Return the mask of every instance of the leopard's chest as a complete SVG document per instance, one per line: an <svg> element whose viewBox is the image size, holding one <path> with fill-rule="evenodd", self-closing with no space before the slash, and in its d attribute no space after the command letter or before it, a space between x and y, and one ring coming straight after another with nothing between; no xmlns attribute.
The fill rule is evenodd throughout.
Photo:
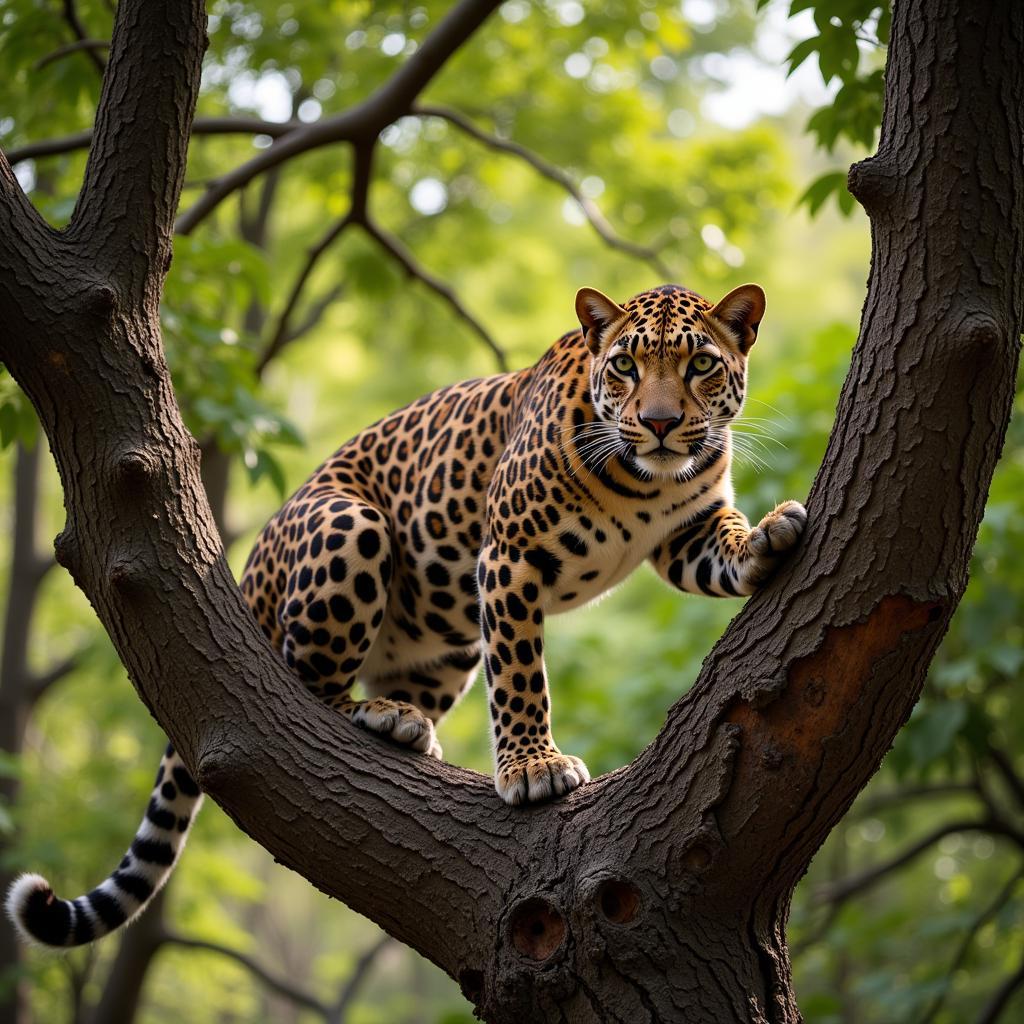
<svg viewBox="0 0 1024 1024"><path fill-rule="evenodd" d="M526 557L541 563L542 576L546 573L546 612L556 614L588 604L619 584L647 558L665 534L665 527L648 514L638 515L603 513L594 510L590 515L581 515L564 519L557 532L544 538ZM543 551L544 558L539 557L538 550Z"/></svg>

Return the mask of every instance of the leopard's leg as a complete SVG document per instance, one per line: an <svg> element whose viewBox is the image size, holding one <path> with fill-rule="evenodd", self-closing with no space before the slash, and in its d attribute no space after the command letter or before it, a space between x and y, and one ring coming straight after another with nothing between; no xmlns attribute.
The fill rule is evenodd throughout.
<svg viewBox="0 0 1024 1024"><path fill-rule="evenodd" d="M679 530L653 552L650 559L654 567L665 580L682 591L713 596L746 596L755 592L769 577L785 554L796 545L805 527L807 515L802 505L795 501L788 501L779 505L752 530L742 512L728 506L714 506L695 522Z"/></svg>
<svg viewBox="0 0 1024 1024"><path fill-rule="evenodd" d="M436 724L457 703L473 683L480 666L480 651L476 649L451 653L435 665L385 674L364 681L369 697L412 704ZM427 752L439 759L442 755L440 745L435 738L434 746Z"/></svg>
<svg viewBox="0 0 1024 1024"><path fill-rule="evenodd" d="M429 752L435 743L433 721L411 703L384 699L354 700L350 691L383 622L392 576L392 541L388 518L378 507L338 494L325 502L312 504L305 516L284 524L282 528L296 533L291 539L295 562L289 566L286 592L279 604L278 618L283 637L281 656L314 695L359 725L419 751Z"/></svg>
<svg viewBox="0 0 1024 1024"><path fill-rule="evenodd" d="M541 583L538 572L521 561L512 566L501 560L498 545L485 545L477 571L482 604L482 626L495 758L495 788L502 799L511 804L533 802L569 792L589 780L589 772L581 759L561 753L552 737L549 694L543 656L543 615Z"/></svg>

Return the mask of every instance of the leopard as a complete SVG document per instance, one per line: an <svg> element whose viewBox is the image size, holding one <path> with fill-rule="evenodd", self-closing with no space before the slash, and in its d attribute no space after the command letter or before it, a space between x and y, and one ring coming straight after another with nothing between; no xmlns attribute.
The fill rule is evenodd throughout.
<svg viewBox="0 0 1024 1024"><path fill-rule="evenodd" d="M646 560L670 587L685 593L736 598L754 594L798 543L808 519L803 504L785 500L752 527L734 503L730 428L745 406L748 358L766 309L765 293L757 284L740 285L715 304L686 287L667 283L619 304L594 288L581 288L574 303L579 326L558 339L533 366L443 387L367 427L335 451L281 507L260 532L240 578L241 593L266 639L308 693L360 727L423 756L442 758L436 726L465 694L484 666L496 793L509 806L529 805L568 794L591 781L583 759L560 750L552 733L552 704L543 652L546 618L586 605L611 590ZM49 946L76 946L111 932L137 915L174 869L203 795L177 751L167 747L142 824L118 868L102 884L77 900L59 900L43 876L26 874L11 886L8 912L25 939Z"/></svg>

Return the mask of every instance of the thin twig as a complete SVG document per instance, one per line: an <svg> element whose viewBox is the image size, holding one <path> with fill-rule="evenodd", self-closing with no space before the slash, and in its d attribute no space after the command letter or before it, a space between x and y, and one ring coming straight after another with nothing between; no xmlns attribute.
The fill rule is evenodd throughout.
<svg viewBox="0 0 1024 1024"><path fill-rule="evenodd" d="M186 948L210 951L232 960L242 966L257 978L268 988L291 1001L314 1011L326 1018L331 1008L310 993L293 985L288 981L269 972L251 957L240 951L212 941L189 937L169 930L163 937L164 942Z"/></svg>
<svg viewBox="0 0 1024 1024"><path fill-rule="evenodd" d="M342 1024L365 979L381 952L394 942L390 936L386 935L362 954L341 989L338 998L327 1014L325 1024Z"/></svg>
<svg viewBox="0 0 1024 1024"><path fill-rule="evenodd" d="M672 279L671 270L661 258L656 248L639 245L622 238L614 229L594 202L584 195L568 173L522 145L485 131L461 113L450 108L437 105L416 105L411 112L417 116L441 118L489 148L512 155L527 163L543 177L557 184L578 204L585 217L604 242L610 247L650 263L667 281Z"/></svg>
<svg viewBox="0 0 1024 1024"><path fill-rule="evenodd" d="M29 683L28 695L29 700L34 703L41 699L51 687L77 669L81 663L82 657L80 652L67 657L56 663L49 669L32 677Z"/></svg>
<svg viewBox="0 0 1024 1024"><path fill-rule="evenodd" d="M983 820L965 821L951 821L939 826L893 857L848 878L820 887L814 898L816 902L839 904L871 887L886 876L911 862L944 837L958 832L979 831L1017 839L1015 831L1000 820L988 818Z"/></svg>
<svg viewBox="0 0 1024 1024"><path fill-rule="evenodd" d="M346 289L342 282L329 289L321 297L310 304L307 310L306 315L299 324L289 330L285 340L286 345L303 337L320 322L327 309L343 296Z"/></svg>
<svg viewBox="0 0 1024 1024"><path fill-rule="evenodd" d="M896 806L900 806L911 801L926 798L963 794L971 794L978 795L976 786L970 782L948 782L950 783L925 784L889 791L883 791L857 803L854 808L858 817L867 817Z"/></svg>
<svg viewBox="0 0 1024 1024"><path fill-rule="evenodd" d="M995 897L974 920L962 940L944 975L950 982L963 963L976 935L1005 904L1016 885L1024 875L1024 867L1020 867L1011 876ZM948 983L921 1017L919 1024L932 1024L944 1004L950 989Z"/></svg>
<svg viewBox="0 0 1024 1024"><path fill-rule="evenodd" d="M989 757L1018 803L1024 809L1024 779L1016 770L1008 754L990 742L986 741L987 750Z"/></svg>
<svg viewBox="0 0 1024 1024"><path fill-rule="evenodd" d="M1012 997L1019 988L1024 987L1024 959L1017 970L1013 975L1006 978L993 995L977 1019L977 1024L996 1024Z"/></svg>
<svg viewBox="0 0 1024 1024"><path fill-rule="evenodd" d="M64 17L76 38L80 42L92 42L78 14L74 0L63 0L63 7ZM106 66L105 62L93 48L88 47L84 50L102 77Z"/></svg>
<svg viewBox="0 0 1024 1024"><path fill-rule="evenodd" d="M333 243L353 222L351 213L347 213L333 224L307 252L306 260L293 284L285 304L276 321L275 327L257 362L255 370L257 376L261 375L268 364L279 354L283 347L297 335L290 330L291 319L305 285L316 264L323 254Z"/></svg>
<svg viewBox="0 0 1024 1024"><path fill-rule="evenodd" d="M33 70L40 70L52 63L74 53L90 50L100 51L109 49L109 41L98 39L81 39L74 42L63 45L38 60L34 66Z"/></svg>
<svg viewBox="0 0 1024 1024"><path fill-rule="evenodd" d="M492 352L501 371L507 371L508 365L504 351L490 333L464 305L450 285L438 278L420 264L412 253L399 239L380 228L368 217L361 225L366 233L386 252L396 260L409 277L419 281L445 301L456 315L472 329Z"/></svg>
<svg viewBox="0 0 1024 1024"><path fill-rule="evenodd" d="M234 134L265 135L275 139L291 133L301 122L275 122L257 118L225 116L198 118L194 122L192 132L193 136ZM82 132L27 144L7 153L7 158L12 167L26 160L63 154L89 148L93 134L92 129Z"/></svg>

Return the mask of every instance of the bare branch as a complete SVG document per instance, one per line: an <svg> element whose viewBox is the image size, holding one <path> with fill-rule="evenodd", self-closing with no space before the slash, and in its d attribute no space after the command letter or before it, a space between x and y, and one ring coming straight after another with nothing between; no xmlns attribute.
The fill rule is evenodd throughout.
<svg viewBox="0 0 1024 1024"><path fill-rule="evenodd" d="M179 218L177 230L182 234L189 234L228 196L260 174L292 158L316 148L340 142L364 143L373 140L383 128L408 112L416 98L453 55L500 4L500 0L458 0L422 45L387 82L363 102L342 113L296 129L273 145L225 176Z"/></svg>
<svg viewBox="0 0 1024 1024"><path fill-rule="evenodd" d="M79 652L57 662L50 668L41 674L33 676L29 681L28 694L29 700L33 704L42 698L51 687L77 669L81 663L83 653Z"/></svg>
<svg viewBox="0 0 1024 1024"><path fill-rule="evenodd" d="M993 995L977 1019L977 1024L996 1024L1010 1000L1019 988L1024 987L1024 959L1017 970L1013 975L1006 978Z"/></svg>
<svg viewBox="0 0 1024 1024"><path fill-rule="evenodd" d="M1018 803L1024 809L1024 779L1016 770L1011 759L1007 753L994 745L991 741L987 741L986 746L990 759Z"/></svg>
<svg viewBox="0 0 1024 1024"><path fill-rule="evenodd" d="M90 44L96 42L90 38L78 14L74 0L63 0L63 10L65 19L79 43L86 43ZM86 46L83 49L102 77L106 67L106 64L96 51L95 47Z"/></svg>
<svg viewBox="0 0 1024 1024"><path fill-rule="evenodd" d="M303 320L293 328L290 329L284 343L289 344L293 341L298 340L318 325L326 311L332 304L340 299L345 292L345 284L339 283L330 289L318 299L311 303Z"/></svg>
<svg viewBox="0 0 1024 1024"><path fill-rule="evenodd" d="M278 138L292 132L302 122L292 121L283 122L267 121L259 118L225 116L197 118L193 125L192 136L240 134L261 135ZM27 160L67 153L88 148L92 140L92 131L88 130L74 134L28 144L10 151L7 156L11 166Z"/></svg>
<svg viewBox="0 0 1024 1024"><path fill-rule="evenodd" d="M814 896L816 902L839 904L871 887L888 875L910 863L944 837L958 832L979 831L1017 839L1015 832L1001 821L990 819L977 821L951 821L937 827L893 857L848 878L821 886Z"/></svg>
<svg viewBox="0 0 1024 1024"><path fill-rule="evenodd" d="M261 981L266 987L296 1004L312 1010L326 1018L332 1009L310 993L293 985L283 978L273 974L248 955L236 949L211 941L186 936L173 931L166 931L162 937L165 943L186 948L209 951L225 957L239 964Z"/></svg>
<svg viewBox="0 0 1024 1024"><path fill-rule="evenodd" d="M326 1018L326 1024L342 1024L362 984L381 952L395 941L389 936L385 935L376 943L365 951L359 959L344 984L335 1003L330 1009Z"/></svg>
<svg viewBox="0 0 1024 1024"><path fill-rule="evenodd" d="M49 54L38 60L34 66L34 70L38 71L50 64L66 56L79 52L108 50L110 43L105 40L88 38L60 46Z"/></svg>
<svg viewBox="0 0 1024 1024"><path fill-rule="evenodd" d="M450 285L438 278L420 264L408 248L396 237L383 230L372 219L366 218L361 225L365 232L386 252L396 260L409 277L419 281L445 301L456 315L469 326L492 352L501 371L507 371L508 365L504 351L489 332L464 305Z"/></svg>
<svg viewBox="0 0 1024 1024"><path fill-rule="evenodd" d="M485 131L461 113L450 108L436 105L416 105L411 112L417 116L441 118L489 148L512 155L530 165L543 177L557 184L578 204L585 217L604 242L610 247L647 262L659 272L665 280L671 280L673 275L669 267L660 257L657 248L643 246L624 239L617 233L594 202L583 194L568 173L522 145Z"/></svg>
<svg viewBox="0 0 1024 1024"><path fill-rule="evenodd" d="M290 329L291 318L305 285L317 262L334 241L353 223L350 212L335 222L308 251L306 260L293 284L284 306L276 321L276 326L257 362L255 370L257 377L261 375L270 361L274 359L286 344L296 336Z"/></svg>
<svg viewBox="0 0 1024 1024"><path fill-rule="evenodd" d="M943 974L950 981L962 965L977 933L999 912L1009 898L1015 887L1024 875L1024 867L1020 867L1011 876L993 899L974 920L962 940L949 966ZM945 1002L949 991L948 985L931 1004L920 1020L919 1024L932 1024Z"/></svg>
<svg viewBox="0 0 1024 1024"><path fill-rule="evenodd" d="M865 817L879 813L893 807L897 807L914 800L953 795L968 794L979 795L976 785L970 782L948 782L950 783L925 784L874 794L854 806L858 816Z"/></svg>

